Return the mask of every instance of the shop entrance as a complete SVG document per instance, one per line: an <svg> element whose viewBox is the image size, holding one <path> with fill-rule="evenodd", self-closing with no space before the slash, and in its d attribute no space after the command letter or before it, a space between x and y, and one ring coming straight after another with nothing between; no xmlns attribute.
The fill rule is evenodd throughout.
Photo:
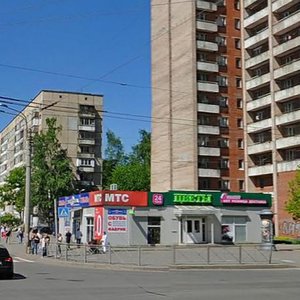
<svg viewBox="0 0 300 300"><path fill-rule="evenodd" d="M205 237L206 229L206 222L205 218L189 218L187 219L183 219L182 227L182 242L187 244L196 243L201 243L206 242L206 235Z"/></svg>

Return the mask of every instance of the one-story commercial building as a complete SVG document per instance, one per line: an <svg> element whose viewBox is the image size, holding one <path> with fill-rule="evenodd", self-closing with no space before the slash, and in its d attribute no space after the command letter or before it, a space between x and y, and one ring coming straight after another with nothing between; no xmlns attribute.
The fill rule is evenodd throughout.
<svg viewBox="0 0 300 300"><path fill-rule="evenodd" d="M162 193L123 191L96 191L80 194L60 198L58 203L59 231L64 234L69 228L74 234L78 227L83 234L82 241L87 243L93 239L100 240L106 230L111 245L136 245L159 244L166 245L183 244L218 243L261 243L262 224L261 219L261 211L271 208L271 195L259 193L227 193L204 191L171 191Z"/></svg>

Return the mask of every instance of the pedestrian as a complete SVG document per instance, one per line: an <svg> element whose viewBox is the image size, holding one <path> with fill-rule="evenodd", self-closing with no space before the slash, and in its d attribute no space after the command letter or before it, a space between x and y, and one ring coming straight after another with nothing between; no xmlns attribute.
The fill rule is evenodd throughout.
<svg viewBox="0 0 300 300"><path fill-rule="evenodd" d="M102 252L105 253L106 253L108 244L108 240L106 232L104 230L103 236L101 240L102 248Z"/></svg>
<svg viewBox="0 0 300 300"><path fill-rule="evenodd" d="M5 233L6 239L6 243L9 243L9 240L11 235L11 231L12 231L10 227L7 227L6 230L6 235Z"/></svg>
<svg viewBox="0 0 300 300"><path fill-rule="evenodd" d="M34 233L33 235L32 244L32 254L36 254L36 255L38 254L38 250L40 241L40 237L39 237L38 233Z"/></svg>
<svg viewBox="0 0 300 300"><path fill-rule="evenodd" d="M42 256L44 257L48 255L48 249L50 242L50 236L49 238L48 234L46 234L42 236L41 242L42 252Z"/></svg>
<svg viewBox="0 0 300 300"><path fill-rule="evenodd" d="M81 244L82 232L81 233L80 228L77 228L75 235L77 246L77 247L81 247L79 245Z"/></svg>
<svg viewBox="0 0 300 300"><path fill-rule="evenodd" d="M19 239L19 243L22 244L23 243L24 233L22 228L20 227L19 226L17 233L17 238Z"/></svg>
<svg viewBox="0 0 300 300"><path fill-rule="evenodd" d="M71 233L69 229L66 234L65 234L67 246L67 249L70 249L70 245L72 233Z"/></svg>
<svg viewBox="0 0 300 300"><path fill-rule="evenodd" d="M63 241L63 238L61 233L58 233L57 239L57 243L58 251L59 256L61 256L61 251L62 253L61 249L61 245Z"/></svg>

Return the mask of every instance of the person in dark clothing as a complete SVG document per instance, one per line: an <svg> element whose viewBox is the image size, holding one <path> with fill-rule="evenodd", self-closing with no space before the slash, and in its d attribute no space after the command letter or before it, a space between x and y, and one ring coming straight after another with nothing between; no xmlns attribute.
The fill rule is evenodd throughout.
<svg viewBox="0 0 300 300"><path fill-rule="evenodd" d="M70 230L68 230L65 236L66 237L67 249L70 249L70 245L72 233L71 234Z"/></svg>

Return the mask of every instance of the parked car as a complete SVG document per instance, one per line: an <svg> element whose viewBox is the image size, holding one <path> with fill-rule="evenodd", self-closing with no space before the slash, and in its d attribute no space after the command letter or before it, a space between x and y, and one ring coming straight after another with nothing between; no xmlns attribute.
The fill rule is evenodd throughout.
<svg viewBox="0 0 300 300"><path fill-rule="evenodd" d="M4 246L0 245L0 276L3 276L7 278L12 278L14 274L14 268L13 259L10 255L8 251Z"/></svg>

